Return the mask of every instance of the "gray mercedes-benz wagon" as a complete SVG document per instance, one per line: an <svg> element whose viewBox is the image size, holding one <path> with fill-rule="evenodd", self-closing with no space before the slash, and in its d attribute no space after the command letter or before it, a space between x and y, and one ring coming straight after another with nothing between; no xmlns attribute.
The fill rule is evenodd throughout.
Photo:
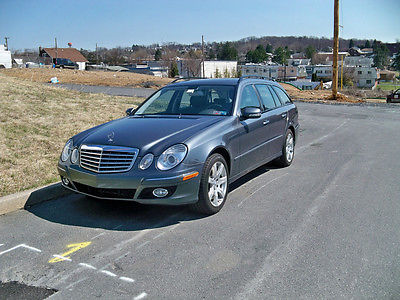
<svg viewBox="0 0 400 300"><path fill-rule="evenodd" d="M134 201L147 204L160 204L175 205L190 204L198 211L209 214L217 213L224 205L228 192L228 184L263 164L275 160L282 166L289 166L293 161L295 144L298 134L298 111L283 88L275 82L253 77L242 77L233 79L217 79L179 80L157 91L136 109L128 109L125 117L92 128L78 134L68 140L61 154L58 167L63 186L76 192L95 198Z"/></svg>

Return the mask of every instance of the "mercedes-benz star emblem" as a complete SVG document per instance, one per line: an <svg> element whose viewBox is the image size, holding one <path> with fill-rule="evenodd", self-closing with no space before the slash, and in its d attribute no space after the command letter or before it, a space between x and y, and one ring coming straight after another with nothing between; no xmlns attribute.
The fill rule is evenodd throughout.
<svg viewBox="0 0 400 300"><path fill-rule="evenodd" d="M113 142L114 140L114 134L115 136L114 132L112 132L107 135L108 139L108 142Z"/></svg>

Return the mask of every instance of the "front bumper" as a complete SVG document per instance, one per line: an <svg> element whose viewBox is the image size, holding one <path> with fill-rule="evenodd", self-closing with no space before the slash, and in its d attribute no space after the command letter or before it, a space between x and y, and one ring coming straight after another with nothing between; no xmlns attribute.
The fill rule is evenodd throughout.
<svg viewBox="0 0 400 300"><path fill-rule="evenodd" d="M66 165L59 162L58 167L58 172L60 176L68 179L69 183L67 186L62 180L62 185L66 188L78 193L101 199L133 201L145 204L180 205L194 203L198 201L198 195L202 165L203 164L189 167L180 166L175 170L168 171L164 172L147 170L143 171L137 169L135 164L129 172L101 174L92 172L84 169L77 165ZM166 188L169 192L167 196L162 198L155 197L151 191L156 188ZM184 176L195 172L199 172L199 176L183 181Z"/></svg>

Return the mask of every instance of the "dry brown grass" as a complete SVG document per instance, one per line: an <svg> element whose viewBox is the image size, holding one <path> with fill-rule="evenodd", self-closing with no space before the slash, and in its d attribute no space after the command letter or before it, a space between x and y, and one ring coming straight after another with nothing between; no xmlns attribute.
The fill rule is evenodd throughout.
<svg viewBox="0 0 400 300"><path fill-rule="evenodd" d="M0 196L47 184L58 180L56 166L61 150L68 138L81 131L110 120L123 116L126 108L136 106L141 100L129 97L118 97L99 94L86 94L62 89L37 83L12 78L0 73Z"/></svg>
<svg viewBox="0 0 400 300"><path fill-rule="evenodd" d="M157 87L164 86L173 80L169 78L163 78L152 76L127 72L92 71L84 71L65 69L39 68L33 69L23 69L13 68L11 69L4 69L0 71L9 76L29 80L35 82L43 82L41 83L49 82L51 77L57 77L61 83L67 83L91 85L116 86L150 87Z"/></svg>
<svg viewBox="0 0 400 300"><path fill-rule="evenodd" d="M303 100L312 102L313 101L321 101L327 100L341 102L355 103L364 102L363 100L353 95L341 93L338 94L337 100L332 100L332 90L300 90L296 88L291 85L283 83L280 83L285 89L293 100Z"/></svg>

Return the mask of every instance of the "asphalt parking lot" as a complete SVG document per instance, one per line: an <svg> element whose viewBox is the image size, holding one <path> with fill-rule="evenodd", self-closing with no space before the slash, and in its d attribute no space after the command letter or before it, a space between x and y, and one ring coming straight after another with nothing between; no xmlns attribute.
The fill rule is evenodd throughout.
<svg viewBox="0 0 400 300"><path fill-rule="evenodd" d="M23 210L0 216L0 282L16 281L32 286L56 289L50 299L82 298L153 299L201 299L332 298L397 298L400 294L400 154L400 111L398 107L384 107L332 105L298 103L301 128L295 152L295 162L288 168L278 169L271 165L264 166L232 184L227 203L220 213L209 217L194 214L182 207L139 206L133 203L97 201L74 195L37 205L27 211ZM0 287L0 296L9 289Z"/></svg>

